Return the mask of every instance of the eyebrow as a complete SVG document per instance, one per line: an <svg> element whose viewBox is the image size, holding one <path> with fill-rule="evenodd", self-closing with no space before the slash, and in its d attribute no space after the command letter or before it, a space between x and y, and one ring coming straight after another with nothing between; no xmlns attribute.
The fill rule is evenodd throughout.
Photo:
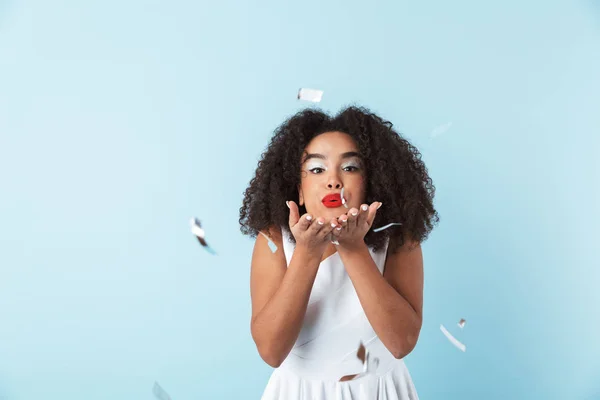
<svg viewBox="0 0 600 400"><path fill-rule="evenodd" d="M327 157L321 154L317 153L310 153L308 154L307 154L303 161L304 162L305 162L313 158L322 159L326 161ZM341 155L342 160L343 159L352 158L354 157L361 158L360 154L357 152L352 151L350 152L346 152Z"/></svg>

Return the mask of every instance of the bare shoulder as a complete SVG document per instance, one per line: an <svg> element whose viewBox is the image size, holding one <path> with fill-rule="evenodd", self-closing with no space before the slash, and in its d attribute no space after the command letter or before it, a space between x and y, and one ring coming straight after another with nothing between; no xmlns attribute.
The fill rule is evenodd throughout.
<svg viewBox="0 0 600 400"><path fill-rule="evenodd" d="M387 250L387 257L392 256L398 253L403 253L412 252L416 250L419 251L421 250L420 242L412 240L409 235L405 235L402 245L393 250L399 242L401 238L395 237L391 237L389 240Z"/></svg>
<svg viewBox="0 0 600 400"><path fill-rule="evenodd" d="M270 238L277 247L277 249L274 253L269 246L267 238L261 234L257 235L253 251L251 266L250 288L252 305L252 321L279 288L287 269L287 264L283 249L283 237L280 227L271 227L269 230L261 232Z"/></svg>

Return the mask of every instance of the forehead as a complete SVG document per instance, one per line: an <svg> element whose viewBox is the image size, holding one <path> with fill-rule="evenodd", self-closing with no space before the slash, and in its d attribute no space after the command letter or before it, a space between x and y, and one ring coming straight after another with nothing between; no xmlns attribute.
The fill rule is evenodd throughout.
<svg viewBox="0 0 600 400"><path fill-rule="evenodd" d="M306 146L305 151L307 153L317 153L325 155L333 155L353 151L357 152L358 150L357 146L353 139L348 134L337 131L327 132L319 135L312 139L310 143Z"/></svg>

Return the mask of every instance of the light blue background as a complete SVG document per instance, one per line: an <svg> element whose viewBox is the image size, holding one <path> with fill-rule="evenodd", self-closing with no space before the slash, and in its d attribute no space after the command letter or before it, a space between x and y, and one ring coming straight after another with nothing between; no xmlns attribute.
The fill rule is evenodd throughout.
<svg viewBox="0 0 600 400"><path fill-rule="evenodd" d="M600 3L593 1L478 2L474 1L231 1L0 1L0 400L151 399L155 379L175 400L200 399L259 398L272 370L259 358L250 335L249 267L253 242L239 233L238 214L243 192L274 129L287 116L308 105L295 99L299 86L325 90L321 108L333 112L350 103L364 104L390 121L420 148L437 188L436 205L443 220L423 246L426 276L424 321L419 344L406 361L422 399L561 399L600 400L600 344L598 234L600 213ZM218 256L204 252L189 231L188 219L198 215ZM439 331L442 323L468 346L465 354L454 348ZM451 128L432 139L433 128L451 122ZM455 325L461 317L468 320L463 331Z"/></svg>

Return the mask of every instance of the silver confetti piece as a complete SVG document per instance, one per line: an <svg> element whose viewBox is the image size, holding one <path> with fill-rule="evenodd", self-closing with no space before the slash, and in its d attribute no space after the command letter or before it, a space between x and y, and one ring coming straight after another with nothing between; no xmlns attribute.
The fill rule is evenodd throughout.
<svg viewBox="0 0 600 400"><path fill-rule="evenodd" d="M196 237L201 245L210 253L214 255L216 255L216 253L207 243L205 239L205 231L201 228L201 224L200 220L196 218L192 218L190 221L191 231Z"/></svg>
<svg viewBox="0 0 600 400"><path fill-rule="evenodd" d="M349 208L347 204L346 205L346 200L344 196L344 189L343 187L340 194L342 203L344 206L344 207L348 209Z"/></svg>
<svg viewBox="0 0 600 400"><path fill-rule="evenodd" d="M363 367L363 374L365 374L374 373L377 368L379 364L379 358L375 357L373 359L367 349L366 357L366 361Z"/></svg>
<svg viewBox="0 0 600 400"><path fill-rule="evenodd" d="M386 225L385 226L374 229L373 228L373 232L379 232L389 228L390 227L396 225L403 225L400 223L390 223Z"/></svg>
<svg viewBox="0 0 600 400"><path fill-rule="evenodd" d="M375 357L373 361L371 365L372 365L372 369L368 370L368 372L373 372L378 368L379 364L379 358Z"/></svg>
<svg viewBox="0 0 600 400"><path fill-rule="evenodd" d="M433 129L430 135L433 139L434 138L440 135L449 130L452 125L452 121L448 123L444 124L437 127Z"/></svg>
<svg viewBox="0 0 600 400"><path fill-rule="evenodd" d="M449 332L443 325L439 325L442 332L455 347L464 352L466 351L466 346L459 341L451 334Z"/></svg>
<svg viewBox="0 0 600 400"><path fill-rule="evenodd" d="M361 361L363 365L363 368L362 372L357 374L347 375L341 378L340 381L341 382L357 379L367 375L367 374L374 373L377 368L379 364L379 359L375 357L371 361L371 357L369 352L361 342L360 343L359 348L356 355Z"/></svg>
<svg viewBox="0 0 600 400"><path fill-rule="evenodd" d="M361 341L359 345L359 348L357 352L357 356L361 361L364 364L366 361L368 351L367 350Z"/></svg>
<svg viewBox="0 0 600 400"><path fill-rule="evenodd" d="M305 88L301 88L298 93L297 99L301 100L315 102L320 102L322 98L323 94L323 91L321 90Z"/></svg>
<svg viewBox="0 0 600 400"><path fill-rule="evenodd" d="M160 400L171 400L171 398L157 382L155 382L153 388L153 393L156 398Z"/></svg>

